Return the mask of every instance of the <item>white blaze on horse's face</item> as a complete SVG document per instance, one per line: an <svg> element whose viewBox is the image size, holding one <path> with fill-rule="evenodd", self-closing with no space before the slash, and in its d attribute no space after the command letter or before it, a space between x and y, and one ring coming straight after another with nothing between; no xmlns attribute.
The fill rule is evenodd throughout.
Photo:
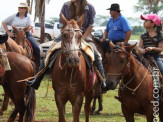
<svg viewBox="0 0 163 122"><path fill-rule="evenodd" d="M65 52L67 55L67 63L72 66L69 67L74 67L78 65L79 63L79 53L80 49L81 41L82 34L79 28L80 27L75 27L70 24L71 25L68 25L64 28L63 33L62 39L65 51Z"/></svg>

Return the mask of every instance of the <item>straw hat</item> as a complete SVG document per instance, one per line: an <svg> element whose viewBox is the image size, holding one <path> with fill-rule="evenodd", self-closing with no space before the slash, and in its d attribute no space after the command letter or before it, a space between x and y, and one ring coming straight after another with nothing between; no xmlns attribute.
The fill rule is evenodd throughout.
<svg viewBox="0 0 163 122"><path fill-rule="evenodd" d="M21 2L18 7L25 7L29 10L28 11L30 10L30 6L27 6L29 5L25 2Z"/></svg>

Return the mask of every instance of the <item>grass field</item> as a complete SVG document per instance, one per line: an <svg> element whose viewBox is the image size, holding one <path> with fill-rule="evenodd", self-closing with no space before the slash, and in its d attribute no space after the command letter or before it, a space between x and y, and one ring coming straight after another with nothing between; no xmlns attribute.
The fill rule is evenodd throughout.
<svg viewBox="0 0 163 122"><path fill-rule="evenodd" d="M51 85L51 82L48 82L50 80L49 75L46 75L46 76L42 82L41 87L36 92L36 97L37 95L36 101L37 99L36 114L36 122L57 122L58 118L58 113L54 98L54 92ZM90 122L125 122L125 120L121 111L120 102L117 101L119 100L114 99L114 96L117 95L117 91L119 90L115 89L117 90L107 92L103 97L103 110L100 115L91 115L90 118ZM72 122L72 108L70 103L68 102L66 106L66 118L67 122ZM0 122L5 122L9 116L12 111L13 107L13 105L9 105L9 107L7 111L5 111L3 116L0 116ZM146 120L144 116L139 115L135 115L135 118L136 122L145 122ZM80 122L85 122L85 119L84 110L82 106L80 117ZM0 93L3 93L2 86L0 89ZM2 99L2 95L1 94L0 99ZM48 88L48 93L47 91ZM1 106L1 101L0 104ZM83 105L84 107L84 102ZM49 85L47 84L49 83Z"/></svg>

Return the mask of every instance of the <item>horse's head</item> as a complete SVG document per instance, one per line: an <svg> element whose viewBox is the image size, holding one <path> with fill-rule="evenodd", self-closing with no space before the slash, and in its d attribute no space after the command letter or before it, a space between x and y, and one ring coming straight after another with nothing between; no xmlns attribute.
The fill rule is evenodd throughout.
<svg viewBox="0 0 163 122"><path fill-rule="evenodd" d="M64 26L63 27L61 32L62 36L62 42L61 47L66 58L66 66L71 67L78 67L79 65L79 58L81 54L80 50L81 46L82 34L82 32L80 28L84 20L84 15L81 16L78 21L76 21L72 19L69 21L65 18L63 14L61 14L61 19Z"/></svg>
<svg viewBox="0 0 163 122"><path fill-rule="evenodd" d="M131 58L131 51L135 46L136 45L124 46L125 45L120 46L112 44L111 47L111 53L106 55L106 57L108 61L107 63L107 67L105 69L107 73L106 76L106 88L102 89L105 91L110 89L114 90L117 86L119 82L125 74L127 69L127 68L130 64L129 65Z"/></svg>
<svg viewBox="0 0 163 122"><path fill-rule="evenodd" d="M30 26L30 25L24 28L16 28L16 27L12 25L13 31L15 34L15 40L18 45L20 45L24 46L24 43L26 39L26 32L29 30Z"/></svg>

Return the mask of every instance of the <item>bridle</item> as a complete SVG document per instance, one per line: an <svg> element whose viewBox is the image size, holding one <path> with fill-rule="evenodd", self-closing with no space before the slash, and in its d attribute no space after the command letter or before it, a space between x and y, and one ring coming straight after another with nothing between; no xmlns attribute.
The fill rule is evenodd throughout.
<svg viewBox="0 0 163 122"><path fill-rule="evenodd" d="M138 73L141 65L140 61L139 64L139 65L136 72L132 78L131 76L131 78L125 85L122 80L121 84L124 86L120 87L122 89L120 90L125 90L126 87L127 89L133 91L133 93L137 90L144 80L148 72L148 67L144 77L143 78L136 88L134 89L129 88L128 85L129 84L132 82ZM130 54L126 51L120 47L113 49L112 52L118 53L121 52L125 52L123 53L127 54L128 58L130 55L132 54ZM108 73L108 75L117 76L122 76L123 79L123 73ZM128 63L127 62L127 67L130 67L130 59ZM141 60L142 62L142 57Z"/></svg>
<svg viewBox="0 0 163 122"><path fill-rule="evenodd" d="M66 54L73 51L80 51L81 49L81 41L79 47L80 48L74 49L68 49L66 48L64 40L62 40L63 46L63 48L61 52L66 53ZM81 29L73 28L68 28L70 29L65 29L62 31L61 32L61 36L63 36L64 32L67 31L70 33L71 32L75 33L74 34L73 38L76 34L76 32L80 31L82 34L82 30Z"/></svg>
<svg viewBox="0 0 163 122"><path fill-rule="evenodd" d="M115 47L110 51L115 53L124 52L126 55L127 53L127 56L131 55L126 51L120 47L118 46ZM112 73L110 72L106 74L114 76L120 76L124 74L122 73ZM127 66L128 66L130 62L128 62Z"/></svg>
<svg viewBox="0 0 163 122"><path fill-rule="evenodd" d="M61 52L64 54L67 54L74 51L81 51L81 40L80 43L79 48L73 49L67 49L65 43L63 39L62 40L63 47L61 47ZM73 28L68 28L70 29L65 29L62 31L61 32L61 36L63 36L65 31L69 31L68 32L70 36L70 32L73 32L73 39L75 37L76 33L77 32L81 32L82 34L82 30L81 29ZM70 82L69 80L71 86L72 84L73 86L72 82L72 76L74 72L74 68L71 69ZM59 62L59 66L62 70L63 68L61 65L61 55L60 57ZM65 74L66 76L67 72L66 70ZM66 65L67 61L67 59L65 63ZM67 39L69 39L68 37ZM77 41L76 39L75 41ZM66 56L68 55L64 55Z"/></svg>

